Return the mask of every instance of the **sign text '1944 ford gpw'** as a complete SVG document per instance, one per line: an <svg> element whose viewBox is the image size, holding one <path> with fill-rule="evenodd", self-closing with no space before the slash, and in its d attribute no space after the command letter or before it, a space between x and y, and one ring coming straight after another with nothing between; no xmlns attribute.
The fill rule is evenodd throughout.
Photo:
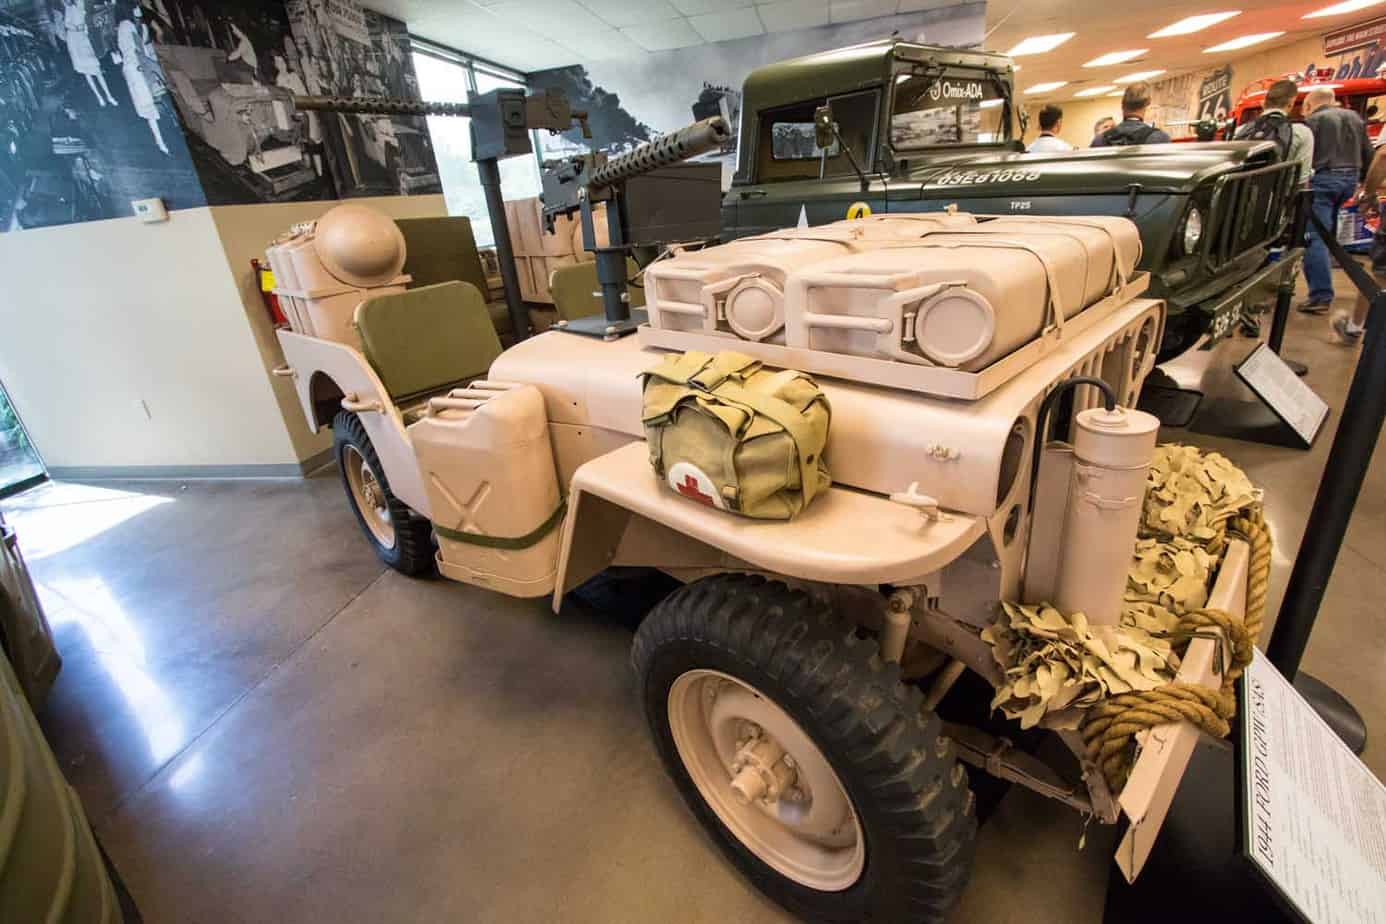
<svg viewBox="0 0 1386 924"><path fill-rule="evenodd" d="M648 319L633 336L588 337L558 328L502 350L479 291L462 282L405 289L403 239L393 221L362 205L344 204L269 248L290 328L278 331L290 380L313 429L331 426L343 483L368 542L391 567L559 604L569 592L617 565L658 569L682 583L643 617L631 652L640 702L663 765L714 843L762 890L807 921L944 922L968 883L977 828L977 790L989 777L1026 786L1107 824L1130 820L1116 861L1133 877L1146 858L1201 730L1225 733L1232 689L1259 625L1269 548L1253 488L1224 458L1156 444L1157 421L1133 408L1156 359L1167 315L1140 266L1143 238L1125 217L975 219L965 212L881 214L673 253L644 269ZM1151 208L1187 209L1190 197L1160 194ZM1174 697L1188 707L1176 713L1147 707Z"/></svg>
<svg viewBox="0 0 1386 924"><path fill-rule="evenodd" d="M1144 255L1139 268L1150 273L1150 295L1166 301L1169 313L1161 359L1178 355L1207 334L1209 344L1234 330L1243 310L1265 304L1282 285L1293 286L1299 250L1278 262L1268 262L1269 249L1283 237L1292 211L1297 166L1279 162L1271 142L1231 142L1098 148L1061 153L1026 154L1013 136L1013 73L1010 58L996 54L884 40L785 61L754 70L744 83L736 174L723 202L723 240L795 225L802 215L814 226L868 210L875 215L940 210L952 204L977 215L1101 215L1129 217L1140 230ZM828 106L837 141L826 149L814 145L815 113Z"/></svg>

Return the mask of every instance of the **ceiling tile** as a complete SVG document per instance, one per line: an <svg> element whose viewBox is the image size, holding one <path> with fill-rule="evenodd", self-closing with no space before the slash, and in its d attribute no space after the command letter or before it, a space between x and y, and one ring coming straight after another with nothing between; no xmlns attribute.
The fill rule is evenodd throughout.
<svg viewBox="0 0 1386 924"><path fill-rule="evenodd" d="M435 14L423 14L410 21L410 27L418 34L461 51L471 52L503 65L525 71L561 66L579 61L582 56L541 35L479 9L473 8L462 11L440 11Z"/></svg>
<svg viewBox="0 0 1386 924"><path fill-rule="evenodd" d="M902 13L936 9L956 5L962 0L901 0L898 4L898 12Z"/></svg>
<svg viewBox="0 0 1386 924"><path fill-rule="evenodd" d="M487 8L487 12L511 28L517 27L535 32L552 39L560 39L571 42L587 34L600 35L607 26L588 9L573 0L504 0Z"/></svg>
<svg viewBox="0 0 1386 924"><path fill-rule="evenodd" d="M621 27L653 22L672 20L680 16L680 11L676 10L667 0L578 0L582 5L591 9L598 17L613 26Z"/></svg>
<svg viewBox="0 0 1386 924"><path fill-rule="evenodd" d="M754 7L743 8L693 16L688 19L695 30L708 42L721 41L762 34L765 30Z"/></svg>
<svg viewBox="0 0 1386 924"><path fill-rule="evenodd" d="M767 32L786 31L824 25L829 22L828 0L782 0L756 7Z"/></svg>
<svg viewBox="0 0 1386 924"><path fill-rule="evenodd" d="M746 5L747 0L669 0L672 5L682 13L691 16L724 10L735 9Z"/></svg>
<svg viewBox="0 0 1386 924"><path fill-rule="evenodd" d="M839 23L895 15L900 0L830 0L830 20L834 23Z"/></svg>
<svg viewBox="0 0 1386 924"><path fill-rule="evenodd" d="M579 40L575 39L569 42L559 41L560 44L574 52L578 60L606 60L643 54L645 50L616 28L608 28L595 38L588 32Z"/></svg>
<svg viewBox="0 0 1386 924"><path fill-rule="evenodd" d="M620 31L647 51L657 51L702 44L704 40L693 28L686 19L680 18L664 22L639 25L625 28Z"/></svg>

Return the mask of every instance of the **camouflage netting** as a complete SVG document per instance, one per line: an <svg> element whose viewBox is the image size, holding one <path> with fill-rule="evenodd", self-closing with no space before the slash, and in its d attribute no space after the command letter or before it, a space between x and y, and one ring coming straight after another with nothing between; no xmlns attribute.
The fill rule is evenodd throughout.
<svg viewBox="0 0 1386 924"><path fill-rule="evenodd" d="M1228 521L1238 513L1260 503L1261 495L1243 471L1218 452L1203 452L1195 447L1176 444L1163 444L1156 449L1150 468L1141 529L1143 535L1169 538L1180 537L1203 543L1220 541Z"/></svg>
<svg viewBox="0 0 1386 924"><path fill-rule="evenodd" d="M982 632L1005 676L991 704L1029 729L1043 720L1048 727L1073 728L1081 721L1086 708L1113 695L1156 689L1174 682L1180 662L1171 642L1181 617L1204 609L1219 565L1228 521L1260 503L1260 493L1241 470L1220 454L1176 444L1158 446L1151 466L1141 528L1128 578L1120 625L1094 632L1081 612L1065 616L1051 606L1004 603L998 621Z"/></svg>
<svg viewBox="0 0 1386 924"><path fill-rule="evenodd" d="M1180 663L1169 642L1133 625L1094 632L1081 612L1067 617L1049 605L1031 606L1005 602L1000 619L982 632L982 638L993 646L994 656L1004 669L1005 681L998 689L991 705L1030 729L1048 715L1050 727L1076 728L1085 707L1114 694L1157 688L1170 682Z"/></svg>
<svg viewBox="0 0 1386 924"><path fill-rule="evenodd" d="M1138 540L1127 580L1125 598L1126 602L1156 604L1177 616L1206 606L1212 577L1219 560L1201 545L1179 537L1166 540L1147 538Z"/></svg>

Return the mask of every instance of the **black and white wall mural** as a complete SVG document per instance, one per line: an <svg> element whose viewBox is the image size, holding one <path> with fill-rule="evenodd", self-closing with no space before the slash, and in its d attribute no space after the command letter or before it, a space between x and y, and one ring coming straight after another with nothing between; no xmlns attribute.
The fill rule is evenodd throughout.
<svg viewBox="0 0 1386 924"><path fill-rule="evenodd" d="M986 3L973 2L873 19L768 34L624 58L594 61L530 74L531 87L564 89L574 108L587 109L593 138L585 141L577 128L558 137L543 136L545 157L558 157L595 147L618 154L693 121L722 114L736 132L739 128L741 86L751 70L772 62L897 35L906 39L948 46L977 46L983 41ZM737 143L735 136L716 157L723 162L724 183L730 181Z"/></svg>
<svg viewBox="0 0 1386 924"><path fill-rule="evenodd" d="M354 0L287 0L286 6L292 32L293 75L309 93L342 96L380 96L416 100L421 98L411 56L407 28L403 22L364 8ZM441 193L441 182L424 117L343 115L335 113L320 113L310 117L310 131L322 136L339 196Z"/></svg>
<svg viewBox="0 0 1386 924"><path fill-rule="evenodd" d="M169 209L358 196L441 192L438 172L424 119L295 112L290 98L297 93L420 98L404 23L366 10L354 0L0 0L0 231L130 216L132 200L160 196Z"/></svg>
<svg viewBox="0 0 1386 924"><path fill-rule="evenodd" d="M203 191L174 115L155 52L155 31L149 7L132 0L0 0L0 230L10 231L131 215L131 200L160 196L171 209L205 205Z"/></svg>

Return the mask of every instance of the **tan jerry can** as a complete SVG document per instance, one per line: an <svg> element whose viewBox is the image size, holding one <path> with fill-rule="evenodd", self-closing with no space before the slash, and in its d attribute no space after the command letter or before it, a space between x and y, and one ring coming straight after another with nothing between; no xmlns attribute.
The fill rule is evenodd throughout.
<svg viewBox="0 0 1386 924"><path fill-rule="evenodd" d="M1025 217L1021 216L996 219L979 224L976 230L988 233L1021 234L1026 241L1033 235L1042 234L1068 240L1085 251L1088 265L1084 300L1090 304L1106 296L1117 282L1131 278L1142 255L1142 245L1138 229L1132 221L1111 216L1047 216Z"/></svg>
<svg viewBox="0 0 1386 924"><path fill-rule="evenodd" d="M786 278L793 270L864 250L893 245L944 229L972 227L976 222L970 214L939 213L926 215L875 216L816 227L779 231L681 254L646 269L646 306L651 325L657 329L711 332L753 341L784 342L785 307L784 294Z"/></svg>
<svg viewBox="0 0 1386 924"><path fill-rule="evenodd" d="M791 278L786 294L788 346L864 356L888 356L894 359L977 371L1036 339L1048 327L1057 326L1109 292L1117 280L1114 251L1110 246L1094 255L1071 235L1040 226L1029 231L982 232L983 224L976 232L931 234L917 245L871 250L808 267Z"/></svg>
<svg viewBox="0 0 1386 924"><path fill-rule="evenodd" d="M443 575L520 597L547 596L554 588L564 506L554 462L543 395L536 387L482 381L429 400L426 416L408 427L429 501L439 542L438 565Z"/></svg>

